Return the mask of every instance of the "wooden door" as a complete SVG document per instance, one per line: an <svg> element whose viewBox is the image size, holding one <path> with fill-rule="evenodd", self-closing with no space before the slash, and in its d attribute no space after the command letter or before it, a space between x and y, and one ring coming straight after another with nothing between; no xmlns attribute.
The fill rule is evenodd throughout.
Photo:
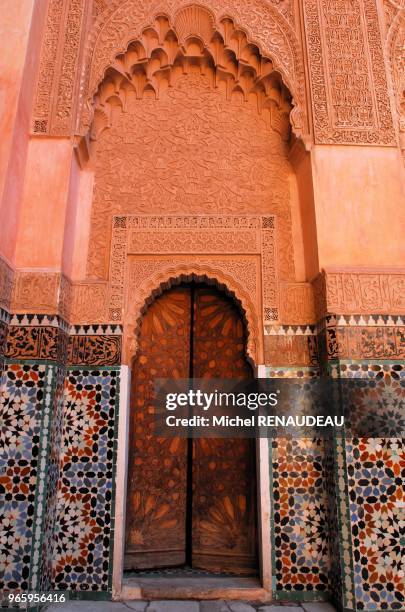
<svg viewBox="0 0 405 612"><path fill-rule="evenodd" d="M240 574L250 573L257 568L256 507L255 456L254 439L195 439L193 452L192 561L194 567L217 571L228 571ZM194 292L193 374L195 378L221 378L244 379L252 378L252 370L245 357L245 344L244 327L239 313L231 298L210 287L198 287Z"/></svg>
<svg viewBox="0 0 405 612"><path fill-rule="evenodd" d="M255 455L253 440L208 439L191 440L154 438L151 434L152 418L150 403L155 378L251 378L252 371L245 357L244 327L238 311L232 300L214 288L193 283L169 291L159 297L147 311L141 327L139 350L133 369L126 536L125 567L135 569L187 565L210 570L249 574L257 565Z"/></svg>
<svg viewBox="0 0 405 612"><path fill-rule="evenodd" d="M129 469L126 522L125 569L139 569L181 565L185 563L186 541L185 537L187 470L187 440L178 438L172 439L157 438L152 435L153 411L151 403L155 378L188 378L190 370L190 350L191 296L189 288L180 287L171 290L156 299L143 318L139 341L139 351L132 370L131 417L129 448Z"/></svg>

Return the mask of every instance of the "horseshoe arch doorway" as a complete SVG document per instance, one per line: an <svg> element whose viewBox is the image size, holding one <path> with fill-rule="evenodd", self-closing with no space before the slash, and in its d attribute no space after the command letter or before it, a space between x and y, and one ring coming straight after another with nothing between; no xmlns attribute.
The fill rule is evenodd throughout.
<svg viewBox="0 0 405 612"><path fill-rule="evenodd" d="M125 538L124 569L135 571L178 567L245 576L258 574L257 493L254 440L234 439L159 439L149 434L153 416L150 407L154 378L251 378L254 372L246 358L246 331L243 319L234 301L216 287L195 281L175 286L156 298L145 313L141 324L138 350L132 369Z"/></svg>

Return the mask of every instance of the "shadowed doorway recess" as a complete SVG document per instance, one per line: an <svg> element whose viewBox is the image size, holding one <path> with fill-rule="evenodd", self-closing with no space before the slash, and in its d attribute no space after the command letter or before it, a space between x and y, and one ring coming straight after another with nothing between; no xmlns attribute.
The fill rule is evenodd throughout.
<svg viewBox="0 0 405 612"><path fill-rule="evenodd" d="M152 303L142 320L138 352L133 364L132 377L125 557L125 570L140 570L170 567L186 567L215 572L250 574L257 572L257 533L255 447L253 440L233 439L164 439L151 436L153 424L152 398L155 378L251 378L253 374L245 355L246 330L240 312L232 299L212 286L193 282L170 289Z"/></svg>

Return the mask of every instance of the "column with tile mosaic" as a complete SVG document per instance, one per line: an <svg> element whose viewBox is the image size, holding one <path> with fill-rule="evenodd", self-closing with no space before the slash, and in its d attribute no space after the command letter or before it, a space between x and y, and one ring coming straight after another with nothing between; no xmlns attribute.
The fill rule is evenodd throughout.
<svg viewBox="0 0 405 612"><path fill-rule="evenodd" d="M58 316L38 315L15 315L8 318L7 333L4 346L4 363L1 389L2 439L1 471L0 482L4 505L0 521L1 547L1 563L4 568L1 587L6 597L8 591L38 590L41 580L43 535L47 517L47 510L52 494L51 466L49 460L53 438L55 416L61 411L61 392L64 375L64 355L66 347L66 325Z"/></svg>
<svg viewBox="0 0 405 612"><path fill-rule="evenodd" d="M403 541L404 497L405 459L403 439L397 438L398 430L391 425L403 419L405 378L404 371L404 361L405 354L403 318L399 316L372 314L368 315L326 315L324 333L329 373L334 377L363 379L368 382L367 389L372 389L376 396L384 394L385 413L392 416L377 425L382 437L376 438L349 438L335 442L334 452L340 560L342 570L341 587L341 603L344 608L364 610L399 610L405 608L404 551ZM370 396L365 392L364 401Z"/></svg>
<svg viewBox="0 0 405 612"><path fill-rule="evenodd" d="M270 456L271 515L273 590L273 597L277 600L313 601L327 599L329 595L330 560L328 526L328 497L326 483L325 445L323 439L291 439L278 438L272 440ZM266 378L311 378L319 376L319 370L316 325L265 326L266 363L272 363L266 369Z"/></svg>
<svg viewBox="0 0 405 612"><path fill-rule="evenodd" d="M99 325L95 326L71 326L70 331L66 374L63 393L63 418L61 424L57 490L53 509L54 525L52 530L49 575L50 586L54 589L75 592L78 597L90 591L93 597L110 598L112 585L112 565L114 522L114 496L117 442L122 328L117 325Z"/></svg>
<svg viewBox="0 0 405 612"><path fill-rule="evenodd" d="M104 599L111 596L114 484L119 393L122 330L120 326L69 326L57 316L39 315L14 315L9 322L5 348L5 361L1 392L2 412L2 441L4 448L0 481L5 500L5 509L1 521L1 561L5 568L3 592L51 589L99 593Z"/></svg>

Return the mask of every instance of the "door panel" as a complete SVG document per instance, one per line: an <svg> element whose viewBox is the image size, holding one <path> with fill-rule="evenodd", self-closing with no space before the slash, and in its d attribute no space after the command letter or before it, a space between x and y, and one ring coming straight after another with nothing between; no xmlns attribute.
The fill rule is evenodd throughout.
<svg viewBox="0 0 405 612"><path fill-rule="evenodd" d="M143 318L140 335L138 354L132 371L131 422L129 449L129 472L127 502L125 569L141 569L183 565L186 561L197 568L238 573L251 573L257 566L255 452L254 440L198 439L188 443L185 439L159 439L152 436L153 414L151 407L154 379L159 378L241 378L252 378L252 371L246 360L244 329L240 314L231 299L212 287L192 284L170 290L155 300Z"/></svg>
<svg viewBox="0 0 405 612"><path fill-rule="evenodd" d="M131 414L131 426L129 448L129 472L127 502L125 569L136 569L182 565L185 561L185 541L187 466L187 440L178 438L172 439L157 438L152 435L153 413L151 406L154 380L158 378L188 378L190 366L191 296L189 288L179 287L164 294L155 300L143 318L139 341L139 349L132 373Z"/></svg>
<svg viewBox="0 0 405 612"><path fill-rule="evenodd" d="M209 570L248 573L257 567L256 534L255 440L237 439L195 439L193 453L193 525L192 560L193 566ZM232 301L226 296L211 288L197 288L194 297L193 374L194 378L232 378L245 379L252 378L252 370L246 359L244 330L240 315Z"/></svg>

